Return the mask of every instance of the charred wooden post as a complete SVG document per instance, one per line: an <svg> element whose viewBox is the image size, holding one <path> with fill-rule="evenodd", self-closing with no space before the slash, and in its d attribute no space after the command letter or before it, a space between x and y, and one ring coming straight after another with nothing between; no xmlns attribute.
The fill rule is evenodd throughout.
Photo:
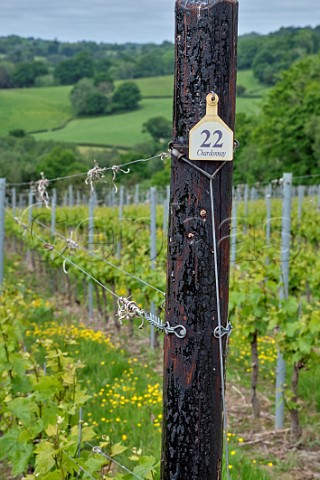
<svg viewBox="0 0 320 480"><path fill-rule="evenodd" d="M212 161L194 161L191 165L180 159L179 151L188 160L188 141L190 129L204 116L206 107L206 96L213 91L219 96L219 116L234 131L236 91L236 56L238 4L236 0L176 0L176 59L175 82L172 167L168 253L166 320L173 324L183 324L187 330L187 336L182 340L174 335L166 335L164 349L164 404L161 473L161 480L221 480L223 435L223 416L222 409L219 340L213 335L218 323L210 191L208 178L192 166L195 165L212 175L223 163ZM219 281L221 322L226 327L228 312L229 248L230 223L232 200L232 162L226 162L213 181ZM223 358L225 354L226 336L223 342Z"/></svg>

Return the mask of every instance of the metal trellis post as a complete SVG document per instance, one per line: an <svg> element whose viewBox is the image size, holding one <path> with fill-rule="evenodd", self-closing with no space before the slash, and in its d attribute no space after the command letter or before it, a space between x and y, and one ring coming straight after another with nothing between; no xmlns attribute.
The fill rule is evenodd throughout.
<svg viewBox="0 0 320 480"><path fill-rule="evenodd" d="M279 295L280 301L287 298L289 294L289 277L290 255L290 241L291 237L290 233L291 227L291 199L292 177L292 173L284 173L283 178L283 200L282 223L281 252L281 282L282 284ZM282 353L278 350L276 385L276 401L275 424L275 428L279 429L283 428L284 420L284 399L283 394L285 382L286 366Z"/></svg>
<svg viewBox="0 0 320 480"><path fill-rule="evenodd" d="M6 179L4 178L0 178L0 291L1 289L3 284L4 276L4 249L5 229L5 201L6 183Z"/></svg>
<svg viewBox="0 0 320 480"><path fill-rule="evenodd" d="M304 192L305 188L303 185L299 185L301 186L298 186L298 221L299 225L301 224L303 207Z"/></svg>
<svg viewBox="0 0 320 480"><path fill-rule="evenodd" d="M213 92L219 96L219 116L234 131L236 88L236 58L238 2L234 0L176 0L176 52L173 131L168 250L166 310L165 320L173 324L183 324L188 332L183 340L173 335L166 335L164 342L164 396L161 471L161 480L221 480L223 439L223 415L224 375L220 375L225 361L227 336L215 335L220 317L222 327L227 327L230 250L230 224L232 200L232 162L202 161L189 161L189 131L205 116L207 95Z"/></svg>
<svg viewBox="0 0 320 480"><path fill-rule="evenodd" d="M238 189L234 188L233 202L232 206L232 210L231 231L231 256L230 263L232 267L235 267L236 262L236 258L237 236L237 207L238 197L237 190Z"/></svg>
<svg viewBox="0 0 320 480"><path fill-rule="evenodd" d="M122 186L120 186L119 193L119 219L120 231L120 235L117 246L117 258L120 259L121 257L122 242L121 241L122 233L121 235L122 229L123 212L124 204L124 187Z"/></svg>
<svg viewBox="0 0 320 480"><path fill-rule="evenodd" d="M52 191L51 206L51 236L54 237L55 237L56 224L56 213L57 197L57 193L56 189L53 189Z"/></svg>
<svg viewBox="0 0 320 480"><path fill-rule="evenodd" d="M12 215L14 215L14 217L16 213L17 199L16 192L16 188L12 188L11 192L12 194L12 201L11 205L12 209Z"/></svg>
<svg viewBox="0 0 320 480"><path fill-rule="evenodd" d="M94 228L94 215L95 201L95 197L93 194L89 199L89 215L88 238L88 249L90 252L93 248ZM90 281L88 287L88 311L89 319L92 320L93 318L93 286L92 281Z"/></svg>
<svg viewBox="0 0 320 480"><path fill-rule="evenodd" d="M150 212L151 216L150 220L150 249L151 269L154 270L156 269L156 257L157 253L156 244L156 209L157 195L157 191L155 187L151 187L150 192ZM152 324L150 327L150 345L151 349L155 349L155 328ZM156 313L155 308L155 304L152 300L151 305L151 312L154 316Z"/></svg>

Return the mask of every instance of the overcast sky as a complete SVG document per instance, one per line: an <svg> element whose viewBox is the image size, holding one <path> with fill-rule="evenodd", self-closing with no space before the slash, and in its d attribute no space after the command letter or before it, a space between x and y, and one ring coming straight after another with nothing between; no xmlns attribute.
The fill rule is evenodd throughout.
<svg viewBox="0 0 320 480"><path fill-rule="evenodd" d="M160 43L164 40L174 41L174 0L24 0L1 0L0 15L0 36L11 34L69 41L86 40L101 41L111 43L135 42L139 43L152 42ZM239 0L240 7L239 26L240 34L252 32L266 33L276 30L282 26L314 26L320 23L320 0Z"/></svg>

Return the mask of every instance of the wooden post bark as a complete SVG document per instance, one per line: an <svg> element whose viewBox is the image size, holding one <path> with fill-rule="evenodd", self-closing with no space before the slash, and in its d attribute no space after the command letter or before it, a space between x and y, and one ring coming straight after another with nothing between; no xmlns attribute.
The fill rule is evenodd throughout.
<svg viewBox="0 0 320 480"><path fill-rule="evenodd" d="M173 154L170 203L170 217L168 249L166 320L172 324L184 324L187 330L187 337L181 340L174 335L166 335L164 346L164 403L161 472L161 480L221 480L223 435L219 341L214 336L214 331L218 324L209 180L190 165ZM230 128L234 131L236 88L237 0L176 0L176 57L173 134L173 148L181 153L188 159L188 141L190 129L205 115L207 94L213 91L219 96L219 115ZM222 325L226 326L228 313L229 243L232 196L232 162L227 162L213 180L220 293L220 305ZM214 173L222 162L202 161L193 163L210 174ZM225 354L225 336L223 342L223 357Z"/></svg>

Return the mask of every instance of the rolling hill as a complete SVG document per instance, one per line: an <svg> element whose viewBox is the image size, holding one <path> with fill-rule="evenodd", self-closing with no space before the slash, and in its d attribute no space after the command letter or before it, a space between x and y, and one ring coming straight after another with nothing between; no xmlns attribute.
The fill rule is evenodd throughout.
<svg viewBox="0 0 320 480"><path fill-rule="evenodd" d="M147 139L147 135L142 133L142 124L150 118L161 115L169 119L172 117L172 106L173 76L143 78L135 80L141 90L143 98L140 109L133 112L91 118L72 119L72 112L69 97L71 86L0 90L0 136L7 135L11 130L21 129L34 134L35 138L43 140L53 140L80 144L130 147ZM237 100L237 112L255 113L259 110L261 98L266 94L269 89L257 81L253 76L251 70L238 72L238 83L246 87L246 96Z"/></svg>

